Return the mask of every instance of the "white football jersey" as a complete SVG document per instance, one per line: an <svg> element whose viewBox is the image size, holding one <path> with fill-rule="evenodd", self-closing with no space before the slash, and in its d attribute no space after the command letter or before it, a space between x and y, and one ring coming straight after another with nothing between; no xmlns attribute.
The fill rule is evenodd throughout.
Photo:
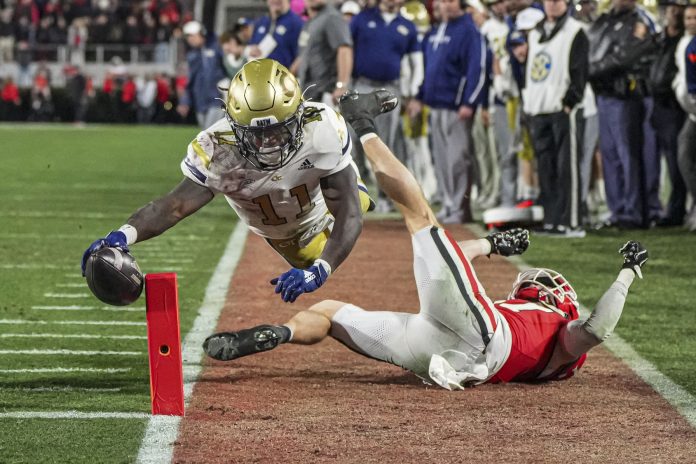
<svg viewBox="0 0 696 464"><path fill-rule="evenodd" d="M305 109L316 114L306 119L303 129L303 144L287 165L274 171L263 171L256 168L241 155L236 146L236 139L229 123L224 117L198 135L189 145L187 155L180 165L184 175L195 182L225 196L231 206L252 231L263 237L273 239L288 239L305 233L318 226L326 225L328 212L320 186L320 179L345 169L351 162L351 142L344 119L330 107L321 103L305 102Z"/></svg>

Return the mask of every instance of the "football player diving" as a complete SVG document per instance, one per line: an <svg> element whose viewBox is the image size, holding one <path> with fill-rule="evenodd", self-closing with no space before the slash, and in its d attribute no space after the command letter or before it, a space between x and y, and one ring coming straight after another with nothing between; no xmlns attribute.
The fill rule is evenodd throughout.
<svg viewBox="0 0 696 464"><path fill-rule="evenodd" d="M351 141L343 117L325 104L305 101L296 78L283 66L270 58L248 62L231 81L224 104L225 117L203 131L189 144L187 153L180 166L185 177L172 191L137 210L122 227L93 242L85 252L82 261L83 276L87 258L102 247L116 247L128 251L129 246L159 235L211 201L216 194L222 194L241 219L293 267L270 282L285 302L292 302L303 293L316 291L348 256L362 230L362 214L374 206L351 158Z"/></svg>
<svg viewBox="0 0 696 464"><path fill-rule="evenodd" d="M588 318L579 319L577 295L568 280L553 270L537 268L522 272L514 283L508 299L494 302L488 297L471 264L475 258L495 253L504 256L520 254L526 250L529 243L527 231L521 229L494 233L483 239L456 242L437 222L414 177L395 157L376 135L373 118L390 107L384 104L394 97L382 89L368 94L347 93L340 101L341 112L358 134L382 189L399 207L412 238L414 261L413 266L421 310L417 314L385 311L366 311L349 303L329 300L318 303L298 313L282 326L264 325L238 331L214 334L206 339L203 348L210 357L225 361L272 349L283 343L314 344L330 336L363 355L408 369L424 380L452 390L484 383L555 380L568 379L584 363L587 351L601 343L612 333L621 315L629 287L647 260L649 254L638 242L630 241L621 248L623 263L618 276L601 298Z"/></svg>

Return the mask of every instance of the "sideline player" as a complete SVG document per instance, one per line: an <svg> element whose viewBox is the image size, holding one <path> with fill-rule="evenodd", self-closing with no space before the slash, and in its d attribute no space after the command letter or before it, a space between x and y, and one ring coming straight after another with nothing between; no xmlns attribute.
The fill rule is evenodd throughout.
<svg viewBox="0 0 696 464"><path fill-rule="evenodd" d="M351 141L343 117L325 104L304 101L301 90L294 76L276 60L264 59L248 62L231 81L225 104L226 116L201 133L190 143L181 167L185 178L168 194L147 204L134 213L121 228L92 243L83 255L82 266L83 276L87 257L103 246L124 248L159 235L208 203L220 192L253 232L262 236L293 268L271 281L285 302L293 302L300 294L318 289L350 253L362 229L362 213L373 207L366 188L358 178L351 154Z"/></svg>
<svg viewBox="0 0 696 464"><path fill-rule="evenodd" d="M508 299L493 303L486 294L470 262L478 256L496 253L506 256L523 253L529 243L526 231L518 230L493 234L484 239L456 242L437 223L414 178L394 156L376 135L372 118L383 109L381 104L391 98L384 90L369 94L349 94L341 100L342 112L359 136L382 188L399 206L412 237L415 276L421 308L418 314L382 311L366 311L348 303L326 300L298 313L283 326L264 325L235 332L225 332L213 335L204 342L204 351L214 359L229 360L274 348L280 343L315 344L330 335L352 349L366 356L400 366L413 372L423 379L451 390L488 382L559 380L570 377L583 364L588 350L598 345L611 334L621 315L628 289L636 275L642 278L641 269L647 259L647 252L638 242L629 242L620 249L625 261L616 280L604 294L588 319L578 319L577 295L568 281L557 272L547 269L532 269L519 274Z"/></svg>

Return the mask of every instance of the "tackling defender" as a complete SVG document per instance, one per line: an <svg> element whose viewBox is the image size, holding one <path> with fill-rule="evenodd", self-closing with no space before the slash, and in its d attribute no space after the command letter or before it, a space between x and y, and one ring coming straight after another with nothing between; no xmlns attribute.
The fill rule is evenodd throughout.
<svg viewBox="0 0 696 464"><path fill-rule="evenodd" d="M421 307L418 314L381 311L366 311L348 303L326 300L298 313L283 326L264 325L235 332L225 332L213 335L204 342L204 351L217 360L229 360L274 348L281 343L315 344L330 335L363 355L408 369L423 379L451 390L488 382L561 380L571 377L583 364L588 350L598 345L611 334L621 315L628 289L636 275L642 278L641 269L648 257L647 251L637 242L628 242L619 250L625 260L617 278L603 296L588 319L579 319L577 295L568 281L557 272L547 269L533 269L520 273L507 300L491 302L476 275L470 261L479 256L496 253L507 256L524 252L528 244L528 234L520 230L492 234L486 238L457 243L440 227L413 176L394 156L375 134L373 117L385 109L383 103L393 97L384 90L368 94L347 94L340 102L342 112L359 136L383 190L399 207L412 237L416 283Z"/></svg>
<svg viewBox="0 0 696 464"><path fill-rule="evenodd" d="M251 230L264 238L293 268L271 281L284 301L294 302L300 294L315 291L348 256L362 229L362 213L374 207L365 186L357 177L357 170L351 158L351 142L343 117L325 104L304 101L301 90L294 76L276 60L263 59L248 62L231 81L225 104L225 117L203 131L190 143L181 167L185 178L171 192L137 210L121 228L92 243L83 255L82 266L83 276L88 256L104 246L118 247L128 251L128 246L159 235L208 203L220 192ZM393 108L397 100L384 103Z"/></svg>

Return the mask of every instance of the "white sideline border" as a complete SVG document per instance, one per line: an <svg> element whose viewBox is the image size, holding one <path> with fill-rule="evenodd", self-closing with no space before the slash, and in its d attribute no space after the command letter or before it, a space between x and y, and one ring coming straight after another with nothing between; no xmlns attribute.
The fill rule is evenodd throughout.
<svg viewBox="0 0 696 464"><path fill-rule="evenodd" d="M214 271L206 289L204 299L194 323L183 342L182 355L186 382L184 386L185 404L189 401L196 380L202 368L201 361L203 356L202 343L214 328L226 300L227 291L235 269L244 249L248 228L239 221L230 237L224 252ZM181 416L150 416L143 440L136 459L137 463L155 464L160 463L171 463L173 456L173 446L178 434Z"/></svg>
<svg viewBox="0 0 696 464"><path fill-rule="evenodd" d="M640 378L662 397L680 414L685 418L692 428L696 429L696 398L661 372L650 362L637 353L631 345L614 332L611 337L601 344L622 361ZM508 258L521 272L532 267L519 256L515 256ZM470 225L466 227L479 237L484 237L487 233L480 225ZM581 316L586 317L591 313L581 302L580 312Z"/></svg>

